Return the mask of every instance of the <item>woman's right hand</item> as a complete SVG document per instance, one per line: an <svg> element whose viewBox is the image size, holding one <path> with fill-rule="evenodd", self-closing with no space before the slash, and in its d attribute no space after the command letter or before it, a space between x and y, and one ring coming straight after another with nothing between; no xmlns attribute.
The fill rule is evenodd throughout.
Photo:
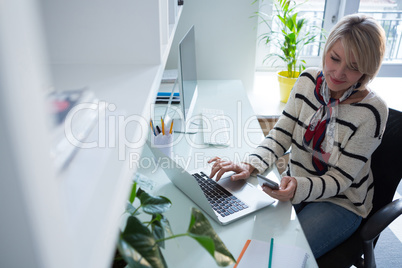
<svg viewBox="0 0 402 268"><path fill-rule="evenodd" d="M294 196L297 188L297 180L293 177L288 176L284 176L281 180L281 182L279 190L274 190L269 187L265 185L262 186L263 191L269 195L270 196L281 201L287 201L291 200Z"/></svg>
<svg viewBox="0 0 402 268"><path fill-rule="evenodd" d="M234 181L242 179L247 179L253 171L255 168L249 164L245 163L236 164L230 161L224 161L219 158L219 157L215 157L208 161L208 163L214 163L212 167L210 176L208 177L213 178L216 174L216 181L219 181L223 174L226 172L232 171L237 173L231 176L231 180Z"/></svg>

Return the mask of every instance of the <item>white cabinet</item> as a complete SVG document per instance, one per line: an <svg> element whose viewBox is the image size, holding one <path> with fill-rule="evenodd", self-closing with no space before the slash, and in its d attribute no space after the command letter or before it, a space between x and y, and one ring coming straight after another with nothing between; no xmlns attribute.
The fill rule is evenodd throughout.
<svg viewBox="0 0 402 268"><path fill-rule="evenodd" d="M182 9L178 7L175 20L169 19L170 5L177 1L159 0L5 0L0 5L0 117L1 133L0 168L1 172L0 193L2 223L0 229L1 267L108 267L114 252L120 218L130 188L132 175L136 171L149 126L150 106L156 95ZM51 146L45 101L45 97L50 88L62 90L84 87L88 87L105 106L105 112L88 138L95 146L79 150L65 170L56 171L48 154Z"/></svg>

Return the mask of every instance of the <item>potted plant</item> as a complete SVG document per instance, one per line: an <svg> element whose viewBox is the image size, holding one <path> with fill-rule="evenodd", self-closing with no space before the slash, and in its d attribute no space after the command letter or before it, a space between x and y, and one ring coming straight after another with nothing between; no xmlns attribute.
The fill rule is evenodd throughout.
<svg viewBox="0 0 402 268"><path fill-rule="evenodd" d="M137 189L136 181L133 186L126 210L125 217L125 225L120 233L117 245L117 250L114 262L113 267L142 267L163 268L168 267L166 263L161 250L165 245L164 241L185 236L195 239L215 260L218 266L226 266L234 263L235 259L218 236L205 216L197 209L193 208L188 229L185 233L174 235L170 227L168 219L163 215L172 205L171 201L167 198L162 196L153 196L144 191L140 188ZM149 220L142 220L144 216L148 216ZM166 232L169 236L164 236Z"/></svg>
<svg viewBox="0 0 402 268"><path fill-rule="evenodd" d="M314 43L321 44L320 37L323 32L321 28L311 24L309 20L300 16L298 9L303 3L297 5L295 1L285 0L275 0L272 16L260 11L255 13L268 28L268 31L259 36L260 41L267 45L271 45L271 52L265 57L264 62L271 60L273 64L278 60L282 61L286 66L285 70L278 71L278 78L280 85L280 100L286 103L291 90L299 75L305 68L305 61L301 59L301 53L304 47ZM278 24L278 29L273 26ZM259 1L255 0L253 4Z"/></svg>

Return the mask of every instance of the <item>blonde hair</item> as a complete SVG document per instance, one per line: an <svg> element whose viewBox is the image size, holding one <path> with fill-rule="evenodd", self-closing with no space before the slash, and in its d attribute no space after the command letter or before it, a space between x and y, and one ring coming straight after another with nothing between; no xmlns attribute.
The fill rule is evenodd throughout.
<svg viewBox="0 0 402 268"><path fill-rule="evenodd" d="M322 63L325 67L325 56L327 53L338 40L341 40L342 44L345 49L345 54L347 65L352 69L357 67L357 70L363 74L362 78L358 81L362 84L359 89L364 89L367 84L375 77L379 70L384 56L386 40L384 30L381 26L374 18L361 14L354 14L343 17L335 26L329 35L324 48ZM351 52L354 55L357 66L352 66L349 56Z"/></svg>

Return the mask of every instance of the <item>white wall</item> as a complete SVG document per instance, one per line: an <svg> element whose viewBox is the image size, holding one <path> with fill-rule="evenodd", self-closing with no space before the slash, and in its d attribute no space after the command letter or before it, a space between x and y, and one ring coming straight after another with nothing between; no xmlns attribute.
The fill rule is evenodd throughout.
<svg viewBox="0 0 402 268"><path fill-rule="evenodd" d="M254 0L184 0L184 6L182 15L167 63L167 69L177 68L177 49L178 43L193 23L195 27L197 58L197 69L198 79L237 79L242 80L243 84L247 90L252 90L254 78L256 45L257 35L257 18L250 18L258 8L258 3L251 5Z"/></svg>

